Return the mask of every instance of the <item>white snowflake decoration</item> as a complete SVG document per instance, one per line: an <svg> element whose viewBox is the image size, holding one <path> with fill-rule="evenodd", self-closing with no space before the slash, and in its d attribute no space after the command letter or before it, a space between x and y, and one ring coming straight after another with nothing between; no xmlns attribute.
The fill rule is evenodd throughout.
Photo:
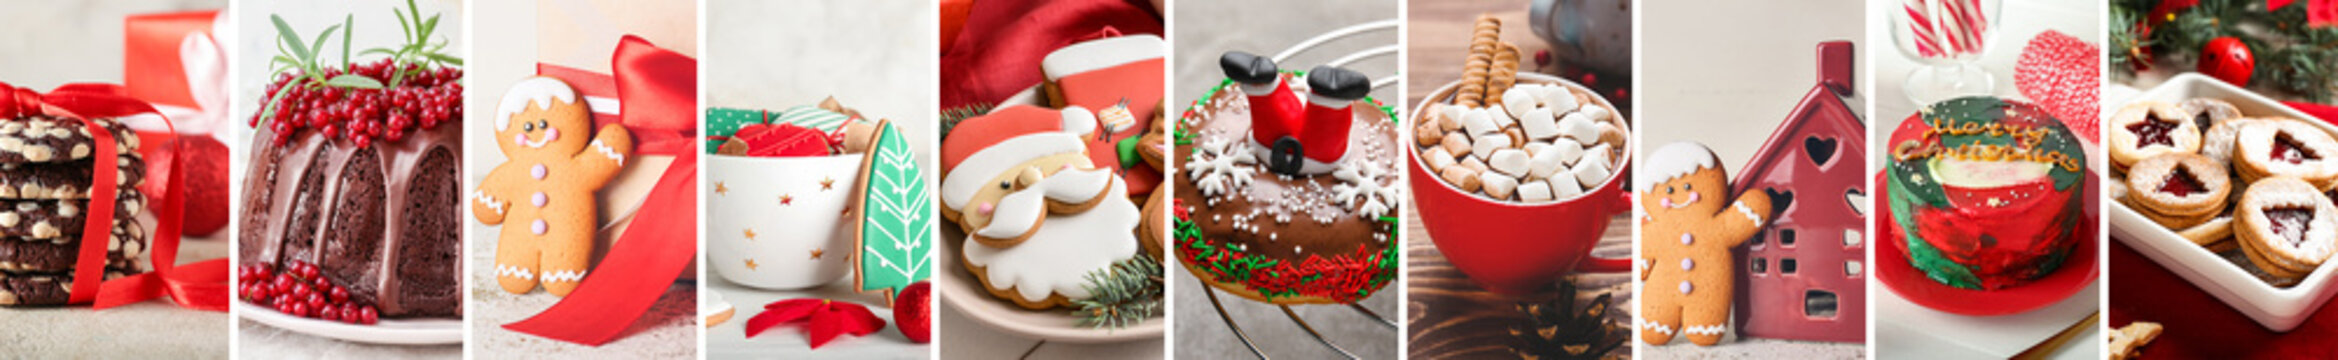
<svg viewBox="0 0 2338 360"><path fill-rule="evenodd" d="M1351 162L1343 162L1333 175L1343 183L1333 187L1334 199L1344 206L1349 206L1360 216L1369 219L1385 216L1391 209L1391 205L1399 195L1397 187L1381 184L1380 179L1389 175L1379 167Z"/></svg>
<svg viewBox="0 0 2338 360"><path fill-rule="evenodd" d="M1186 164L1185 169L1192 180L1198 185L1206 196L1219 196L1233 188L1248 186L1257 169L1245 165L1256 163L1255 158L1244 148L1244 144L1231 144L1223 139L1205 140L1199 148L1200 152L1194 156L1195 160Z"/></svg>

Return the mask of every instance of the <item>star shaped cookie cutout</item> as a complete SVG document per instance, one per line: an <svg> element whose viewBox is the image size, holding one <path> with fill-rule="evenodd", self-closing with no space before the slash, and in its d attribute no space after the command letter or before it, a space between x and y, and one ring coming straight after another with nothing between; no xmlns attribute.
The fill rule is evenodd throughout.
<svg viewBox="0 0 2338 360"><path fill-rule="evenodd" d="M759 266L754 259L751 258L744 261L746 266L749 270L756 270Z"/></svg>
<svg viewBox="0 0 2338 360"><path fill-rule="evenodd" d="M831 190L833 187L834 180L831 178L823 178L820 182L822 191Z"/></svg>
<svg viewBox="0 0 2338 360"><path fill-rule="evenodd" d="M792 205L793 196L784 194L779 197L780 205Z"/></svg>
<svg viewBox="0 0 2338 360"><path fill-rule="evenodd" d="M810 251L811 259L817 260L821 258L824 254L824 250L820 248L815 248Z"/></svg>
<svg viewBox="0 0 2338 360"><path fill-rule="evenodd" d="M744 236L750 240L754 240L756 236L756 232L753 231L752 228L746 228L743 232Z"/></svg>
<svg viewBox="0 0 2338 360"><path fill-rule="evenodd" d="M719 195L727 195L727 187L724 182L720 181L715 182L715 187L714 191Z"/></svg>

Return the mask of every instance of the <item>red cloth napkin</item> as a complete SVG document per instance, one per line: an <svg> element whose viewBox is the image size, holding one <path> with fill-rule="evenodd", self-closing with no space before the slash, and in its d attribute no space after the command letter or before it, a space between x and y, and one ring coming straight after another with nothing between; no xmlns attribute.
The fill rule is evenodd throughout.
<svg viewBox="0 0 2338 360"><path fill-rule="evenodd" d="M2142 359L2321 359L2338 358L2338 329L2338 306L2326 306L2315 311L2308 320L2288 333L2275 333L2121 242L2113 240L2109 254L2109 324L2113 329L2138 321L2152 321L2164 325L2164 330L2153 342L2142 348Z"/></svg>
<svg viewBox="0 0 2338 360"><path fill-rule="evenodd" d="M2338 125L2338 107L2327 105L2302 102L2282 101L2283 104L2299 110L2326 122L2331 122Z"/></svg>
<svg viewBox="0 0 2338 360"><path fill-rule="evenodd" d="M947 44L941 60L941 96L943 108L954 108L967 105L995 103L1044 80L1040 67L1041 60L1050 52L1086 38L1107 27L1113 28L1123 34L1163 34L1162 18L1147 2L1120 0L982 0L971 6L955 39L943 39Z"/></svg>

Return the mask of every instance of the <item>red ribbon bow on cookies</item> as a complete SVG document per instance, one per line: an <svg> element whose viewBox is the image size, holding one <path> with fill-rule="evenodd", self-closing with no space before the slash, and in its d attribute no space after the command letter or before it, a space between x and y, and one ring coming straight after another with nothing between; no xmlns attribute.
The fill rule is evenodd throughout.
<svg viewBox="0 0 2338 360"><path fill-rule="evenodd" d="M613 57L614 85L621 101L620 121L640 140L636 151L678 155L658 180L641 208L659 210L641 212L609 250L605 259L563 300L534 317L503 326L508 329L564 341L596 346L618 339L676 280L696 256L696 145L691 134L696 122L696 59L658 47L630 34L620 42ZM577 77L554 75L577 84L581 92L590 93L594 82L570 80L597 77L578 71L588 76ZM547 65L538 72L550 74L563 68Z"/></svg>
<svg viewBox="0 0 2338 360"><path fill-rule="evenodd" d="M214 259L178 267L176 261L182 216L183 198L177 160L153 170L169 184L159 206L153 206L158 222L150 249L153 272L112 280L103 280L108 248L108 241L82 241L77 253L69 304L93 303L93 308L102 309L144 301L166 294L183 307L213 311L226 311L229 296L227 259ZM46 115L77 119L86 126L94 144L92 158L94 164L116 164L120 155L113 132L93 120L157 112L150 104L128 97L121 86L102 84L67 84L45 94L0 82L0 118L18 118L33 115ZM119 191L116 171L108 171L109 166L93 166L91 198L82 234L111 234L117 202L101 199L115 199Z"/></svg>

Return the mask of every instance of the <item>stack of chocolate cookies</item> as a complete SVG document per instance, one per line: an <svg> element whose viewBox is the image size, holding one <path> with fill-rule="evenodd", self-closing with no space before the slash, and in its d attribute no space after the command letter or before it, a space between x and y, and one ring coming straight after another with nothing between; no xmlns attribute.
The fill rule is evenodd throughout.
<svg viewBox="0 0 2338 360"><path fill-rule="evenodd" d="M0 119L0 306L54 305L67 303L81 241L106 241L105 277L109 279L144 272L148 233L136 218L145 208L145 196L137 188L145 179L145 164L138 155L138 136L115 119L96 120L113 135L119 157L111 166L115 168L117 188L112 230L103 236L84 234L93 186L92 168L98 166L94 140L88 128L78 119L36 115L11 119Z"/></svg>

